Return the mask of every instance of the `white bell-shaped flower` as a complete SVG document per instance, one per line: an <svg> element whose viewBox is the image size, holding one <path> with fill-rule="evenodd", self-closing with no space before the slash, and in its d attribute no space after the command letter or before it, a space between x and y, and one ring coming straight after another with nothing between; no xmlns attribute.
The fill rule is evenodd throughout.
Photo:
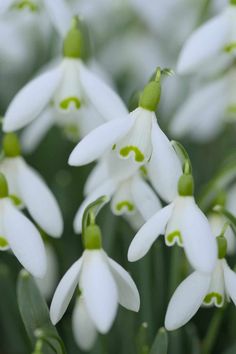
<svg viewBox="0 0 236 354"><path fill-rule="evenodd" d="M84 295L80 295L76 302L73 312L72 319L72 327L73 335L77 344L82 350L87 351L91 350L96 340L97 336L97 330L92 320L86 307L86 305L83 296Z"/></svg>
<svg viewBox="0 0 236 354"><path fill-rule="evenodd" d="M221 214L212 212L208 217L208 218L213 234L216 236L220 235L221 231L226 223L227 221L225 217ZM233 231L231 227L228 227L224 234L225 237L227 241L227 253L230 255L232 255L236 253L236 239Z"/></svg>
<svg viewBox="0 0 236 354"><path fill-rule="evenodd" d="M26 268L33 276L41 278L45 276L47 262L46 259L46 255L44 245L40 234L32 222L19 211L12 202L13 201L9 198L7 182L3 174L0 174L0 246L0 250L4 251L10 249L25 269Z"/></svg>
<svg viewBox="0 0 236 354"><path fill-rule="evenodd" d="M111 200L111 209L113 214L125 216L128 221L138 214L141 224L148 219L161 208L160 200L147 181L142 175L143 173L136 164L131 164L126 160L122 160L118 159L114 151L113 151L98 163L89 176L85 185L85 198L78 210L74 220L74 226L75 232L80 233L82 225L82 219L84 211L91 202L104 195L108 196Z"/></svg>
<svg viewBox="0 0 236 354"><path fill-rule="evenodd" d="M209 63L212 59L216 60L217 56L221 56L224 51L235 54L236 44L236 4L234 0L230 0L230 4L222 13L211 19L204 24L193 33L186 42L180 54L177 69L179 73L184 74L192 72L199 69L202 65Z"/></svg>
<svg viewBox="0 0 236 354"><path fill-rule="evenodd" d="M89 315L97 331L104 333L108 332L114 320L117 311L118 303L126 308L138 312L140 303L139 294L135 284L129 274L118 264L107 256L101 247L101 233L98 225L92 224L87 227L83 234L83 239L85 247L85 251L80 259L74 263L66 273L60 282L57 288L52 301L50 309L50 316L54 325L62 318L78 285L83 295L85 305Z"/></svg>
<svg viewBox="0 0 236 354"><path fill-rule="evenodd" d="M155 111L160 99L160 71L157 70L157 78L146 85L140 99L138 108L125 117L121 119L114 120L103 125L94 130L81 141L78 144L72 152L69 158L69 164L75 166L87 164L99 158L108 150L114 149L120 159L131 160L131 163L135 163L140 166L146 163L147 172L152 183L158 193L165 201L170 202L176 196L178 180L182 172L181 164L175 151L170 142L159 126L156 120Z"/></svg>
<svg viewBox="0 0 236 354"><path fill-rule="evenodd" d="M0 170L7 178L9 185L9 192L11 197L15 200L16 204L27 208L30 214L37 224L49 235L55 237L60 237L63 231L63 221L60 209L55 198L39 174L32 168L28 165L20 155L20 148L18 140L14 133L10 133L5 135L3 142L3 148L6 157L0 163Z"/></svg>
<svg viewBox="0 0 236 354"><path fill-rule="evenodd" d="M128 112L117 94L87 68L80 58L83 50L82 35L78 28L77 19L73 19L72 27L64 41L64 57L61 63L55 67L43 73L31 81L16 94L9 106L6 112L3 125L3 130L7 132L16 130L21 128L28 124L40 115L51 102L59 112L67 113L73 111L78 111L82 106L92 105L105 121L114 118L122 116Z"/></svg>
<svg viewBox="0 0 236 354"><path fill-rule="evenodd" d="M214 305L217 307L222 307L226 301L229 301L230 297L236 306L236 275L229 267L225 259L218 259L215 267L211 274L202 273L198 271L194 272L185 279L178 287L175 291L169 303L165 319L165 326L167 330L174 330L186 324L197 312L201 305L210 306Z"/></svg>
<svg viewBox="0 0 236 354"><path fill-rule="evenodd" d="M179 196L170 204L160 210L149 219L140 229L132 241L128 251L128 257L129 261L135 261L143 257L149 250L154 242L161 234L165 235L165 243L169 246L176 244L183 246L187 257L191 265L198 270L207 273L211 272L215 266L217 255L216 241L211 231L209 223L207 219L195 202L193 195L193 183L192 176L188 175L184 175L180 178L179 185Z"/></svg>

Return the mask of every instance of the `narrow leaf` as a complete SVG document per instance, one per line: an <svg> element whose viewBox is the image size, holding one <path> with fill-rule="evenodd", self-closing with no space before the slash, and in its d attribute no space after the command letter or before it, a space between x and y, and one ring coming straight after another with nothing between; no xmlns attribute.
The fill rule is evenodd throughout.
<svg viewBox="0 0 236 354"><path fill-rule="evenodd" d="M155 338L149 354L167 354L168 346L168 337L165 328L160 328Z"/></svg>

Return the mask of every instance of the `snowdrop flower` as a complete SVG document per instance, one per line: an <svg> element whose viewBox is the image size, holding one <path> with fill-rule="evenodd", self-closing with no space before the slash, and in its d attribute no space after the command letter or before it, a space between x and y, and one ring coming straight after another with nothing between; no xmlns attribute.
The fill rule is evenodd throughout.
<svg viewBox="0 0 236 354"><path fill-rule="evenodd" d="M129 261L135 261L143 257L149 250L154 242L161 234L165 234L165 242L167 246L171 246L175 244L184 247L187 257L191 265L196 269L205 273L211 272L215 266L217 253L216 240L212 234L208 220L196 204L193 195L193 178L190 174L185 174L180 177L178 188L179 194L173 202L160 210L149 219L140 229L132 241L128 251L128 257Z"/></svg>
<svg viewBox="0 0 236 354"><path fill-rule="evenodd" d="M25 268L34 276L42 278L46 272L46 257L44 245L39 232L31 221L22 214L14 205L9 197L7 180L1 172L0 174L0 207L1 211L0 216L0 250L11 250L22 265Z"/></svg>
<svg viewBox="0 0 236 354"><path fill-rule="evenodd" d="M33 168L29 167L20 154L20 146L17 137L14 133L9 133L4 136L3 143L3 149L5 157L0 163L0 170L7 178L9 185L9 192L11 197L18 206L26 207L34 220L46 233L54 237L60 237L63 231L63 222L61 213L56 200L53 195L37 172Z"/></svg>
<svg viewBox="0 0 236 354"><path fill-rule="evenodd" d="M82 350L87 351L91 350L97 338L97 330L91 318L87 309L83 295L80 295L76 301L76 304L73 311L72 320L72 329L75 340L77 344Z"/></svg>
<svg viewBox="0 0 236 354"><path fill-rule="evenodd" d="M103 155L108 150L114 149L120 159L128 160L141 166L147 162L148 175L154 187L162 198L166 201L171 202L176 195L178 179L181 174L181 165L177 155L169 140L159 127L156 120L155 111L160 99L160 82L161 72L158 67L155 79L146 85L140 97L139 103L139 107L125 117L120 119L116 119L101 126L94 130L76 145L69 158L69 164L73 166L78 166L90 163Z"/></svg>
<svg viewBox="0 0 236 354"><path fill-rule="evenodd" d="M50 316L53 324L55 324L62 318L78 285L83 295L85 305L90 318L98 332L103 333L108 332L114 320L117 311L118 303L126 308L138 312L140 303L139 294L135 284L130 276L119 264L114 261L103 251L101 243L101 232L98 226L92 222L83 231L83 239L85 250L81 258L72 265L60 282L57 288L52 301L50 309ZM94 221L94 215L90 219Z"/></svg>
<svg viewBox="0 0 236 354"><path fill-rule="evenodd" d="M78 20L74 18L71 29L68 33L64 41L64 58L60 64L38 76L21 89L10 104L6 112L3 124L3 130L7 132L17 130L28 124L40 115L45 108L52 102L56 109L60 112L68 113L72 111L78 111L81 107L86 106L91 104L102 117L105 121L118 116L123 116L127 111L124 105L116 93L112 90L86 67L81 58L83 51L83 40L82 35L78 27Z"/></svg>
<svg viewBox="0 0 236 354"><path fill-rule="evenodd" d="M179 108L171 121L170 132L177 138L187 136L197 141L203 142L215 137L221 130L226 122L226 118L230 119L235 118L235 114L236 110L235 103L236 71L233 69L220 78L197 88L185 101Z"/></svg>
<svg viewBox="0 0 236 354"><path fill-rule="evenodd" d="M131 224L139 222L139 225L152 216L155 212L161 208L161 204L159 198L141 174L146 171L144 166L140 172L139 166L130 163L130 161L118 159L114 151L112 151L105 156L94 168L89 176L85 185L85 193L86 197L80 206L74 220L74 226L75 232L80 233L82 225L82 217L85 209L92 201L104 195L108 196L111 200L111 209L113 214L126 216L127 221L131 220Z"/></svg>
<svg viewBox="0 0 236 354"><path fill-rule="evenodd" d="M236 15L236 4L235 0L230 0L230 3L222 13L211 19L204 24L193 33L186 42L180 54L177 69L179 73L184 74L197 70L203 65L210 62L213 58L217 60L217 56L223 56L224 52L235 53L236 43L236 29L235 25Z"/></svg>
<svg viewBox="0 0 236 354"><path fill-rule="evenodd" d="M227 243L225 238L221 236L218 239L219 249L217 262L211 274L208 274L197 271L194 272L185 279L177 288L172 297L168 306L165 321L165 327L169 330L174 330L184 325L193 317L200 307L201 305L221 307L231 298L236 306L236 275L229 267L225 259L224 258L226 253Z"/></svg>

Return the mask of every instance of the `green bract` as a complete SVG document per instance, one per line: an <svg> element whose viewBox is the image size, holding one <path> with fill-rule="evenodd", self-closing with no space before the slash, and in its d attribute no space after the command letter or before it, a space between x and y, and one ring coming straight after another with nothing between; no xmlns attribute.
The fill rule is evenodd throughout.
<svg viewBox="0 0 236 354"><path fill-rule="evenodd" d="M0 174L0 198L4 198L8 196L8 185L7 181L5 177L1 172Z"/></svg>
<svg viewBox="0 0 236 354"><path fill-rule="evenodd" d="M193 176L190 174L184 174L179 178L178 187L178 194L181 196L192 196L194 192L194 183Z"/></svg>
<svg viewBox="0 0 236 354"><path fill-rule="evenodd" d="M75 58L81 58L83 49L83 39L82 34L78 26L79 22L78 17L73 17L71 28L66 36L63 45L63 53L64 57Z"/></svg>
<svg viewBox="0 0 236 354"><path fill-rule="evenodd" d="M86 228L83 236L84 244L85 249L93 250L97 249L101 249L102 245L101 229L95 224L94 225L90 225Z"/></svg>
<svg viewBox="0 0 236 354"><path fill-rule="evenodd" d="M21 155L21 149L18 137L17 136L15 133L7 133L9 134L5 134L3 140L3 147L4 155L7 157L17 157L17 156Z"/></svg>

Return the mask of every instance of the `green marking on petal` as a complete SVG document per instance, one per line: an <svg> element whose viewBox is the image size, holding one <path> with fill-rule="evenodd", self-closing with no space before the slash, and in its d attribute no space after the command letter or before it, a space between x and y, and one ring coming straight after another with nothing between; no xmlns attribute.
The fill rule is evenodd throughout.
<svg viewBox="0 0 236 354"><path fill-rule="evenodd" d="M81 107L81 101L76 97L69 97L60 102L60 108L64 110L68 110L71 103L73 103L77 110L78 109Z"/></svg>
<svg viewBox="0 0 236 354"><path fill-rule="evenodd" d="M135 209L133 204L130 202L126 200L121 202L120 202L116 204L115 209L116 207L116 210L120 212L123 208L127 208L129 212L135 211L133 210Z"/></svg>
<svg viewBox="0 0 236 354"><path fill-rule="evenodd" d="M9 247L9 245L7 241L4 237L0 236L0 249L5 249Z"/></svg>
<svg viewBox="0 0 236 354"><path fill-rule="evenodd" d="M228 53L229 53L236 49L236 42L231 42L233 43L230 43L224 46L223 50Z"/></svg>
<svg viewBox="0 0 236 354"><path fill-rule="evenodd" d="M11 7L14 8L15 8L19 10L24 10L22 9L27 8L31 11L34 12L38 11L38 6L34 3L28 0L24 0L20 1L16 3Z"/></svg>
<svg viewBox="0 0 236 354"><path fill-rule="evenodd" d="M135 156L135 161L138 162L142 162L144 161L144 157L145 157L143 153L137 148L139 147L133 146L127 146L121 149L120 150L120 155L125 158L128 157L131 152L134 152Z"/></svg>
<svg viewBox="0 0 236 354"><path fill-rule="evenodd" d="M236 114L236 105L231 105L227 108L227 112L231 114Z"/></svg>
<svg viewBox="0 0 236 354"><path fill-rule="evenodd" d="M213 304L213 302L216 306L221 307L222 307L224 303L223 296L221 294L214 292L210 292L212 293L207 294L204 299L204 304L209 305Z"/></svg>
<svg viewBox="0 0 236 354"><path fill-rule="evenodd" d="M176 244L181 247L183 246L183 240L181 234L178 230L172 232L166 236L166 243L167 245L172 246L175 244Z"/></svg>
<svg viewBox="0 0 236 354"><path fill-rule="evenodd" d="M112 150L115 150L116 149L116 145L115 143L112 147Z"/></svg>
<svg viewBox="0 0 236 354"><path fill-rule="evenodd" d="M19 206L23 204L21 199L17 196L12 194L13 195L9 195L10 200L11 199L15 206Z"/></svg>
<svg viewBox="0 0 236 354"><path fill-rule="evenodd" d="M144 177L147 177L148 171L147 173L147 168L145 166L141 166L140 169L140 170Z"/></svg>

